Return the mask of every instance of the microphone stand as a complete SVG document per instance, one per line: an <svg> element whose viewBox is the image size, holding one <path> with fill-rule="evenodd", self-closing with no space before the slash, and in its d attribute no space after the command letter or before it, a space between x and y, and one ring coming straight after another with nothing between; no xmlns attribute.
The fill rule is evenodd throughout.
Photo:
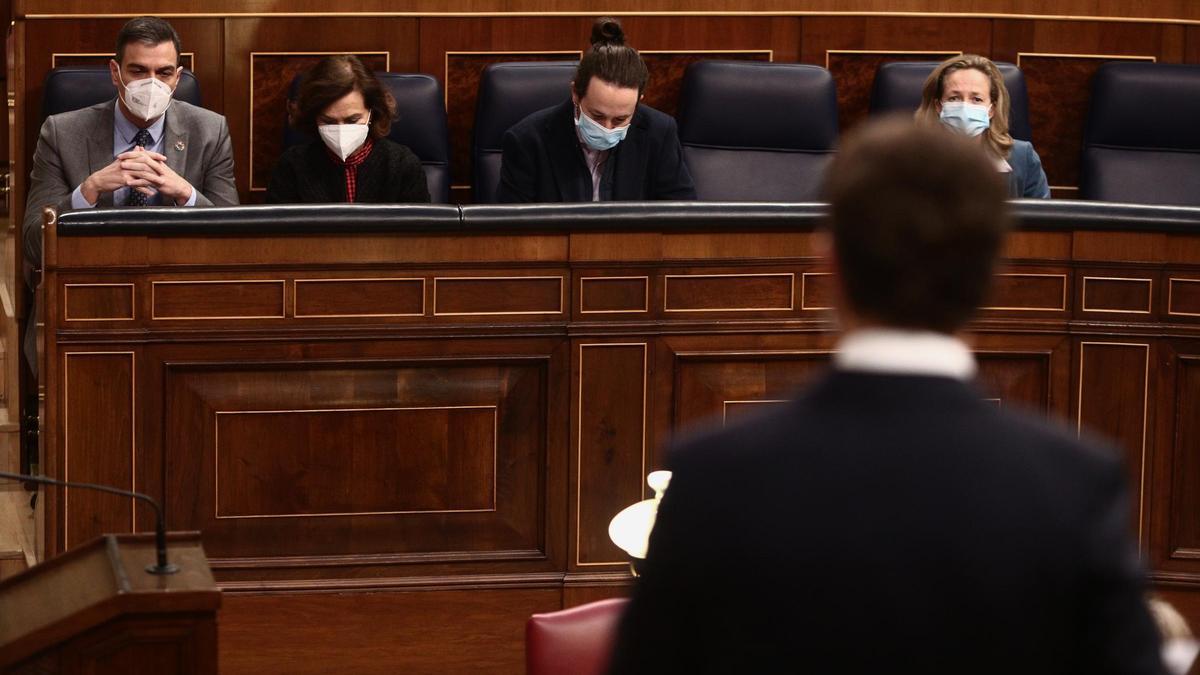
<svg viewBox="0 0 1200 675"><path fill-rule="evenodd" d="M52 485L70 488L90 489L141 500L149 504L155 514L156 525L155 530L156 564L146 566L146 572L157 575L177 574L179 566L168 563L167 554L165 522L161 508L157 501L145 494L134 492L97 484L64 481L43 476L13 473L0 471L0 478L4 478L47 485Z"/></svg>

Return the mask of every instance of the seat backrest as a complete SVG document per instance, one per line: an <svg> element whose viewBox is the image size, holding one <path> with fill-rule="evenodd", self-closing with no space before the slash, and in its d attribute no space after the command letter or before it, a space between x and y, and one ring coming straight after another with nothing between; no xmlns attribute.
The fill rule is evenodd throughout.
<svg viewBox="0 0 1200 675"><path fill-rule="evenodd" d="M503 137L507 130L533 112L561 103L570 96L569 86L579 61L543 61L539 62L511 62L491 64L484 69L480 79L477 101L472 146L473 176L473 195L475 203L495 203L499 183Z"/></svg>
<svg viewBox="0 0 1200 675"><path fill-rule="evenodd" d="M1200 65L1163 64L1136 62L1112 62L1101 66L1094 75L1089 110L1085 129L1080 174L1081 198L1137 203L1200 206Z"/></svg>
<svg viewBox="0 0 1200 675"><path fill-rule="evenodd" d="M886 63L877 68L872 87L869 105L869 114L874 115L892 112L915 112L920 105L924 82L939 63L935 61L906 61ZM1002 76L1010 97L1010 135L1019 140L1032 141L1027 91L1023 73L1015 65L1005 62L994 62Z"/></svg>
<svg viewBox="0 0 1200 675"><path fill-rule="evenodd" d="M378 80L394 97L396 104L396 116L387 137L394 142L405 145L420 159L426 176L428 189L433 203L448 203L450 195L450 154L447 119L441 85L435 77L423 74L380 72L375 73ZM285 124L283 149L312 140L312 136ZM295 101L303 74L299 74L292 80L288 93L288 101Z"/></svg>
<svg viewBox="0 0 1200 675"><path fill-rule="evenodd" d="M526 624L526 658L528 675L600 675L606 671L621 615L628 601L625 597L598 601L559 611L533 615Z"/></svg>
<svg viewBox="0 0 1200 675"><path fill-rule="evenodd" d="M824 170L834 151L838 132L835 82L827 69L812 65L739 61L698 61L688 67L683 78L679 125L683 154L701 200L720 201L815 201L818 197Z"/></svg>
<svg viewBox="0 0 1200 675"><path fill-rule="evenodd" d="M43 117L84 108L116 97L117 91L111 80L109 66L64 66L51 69L45 77L42 110ZM198 106L202 106L199 83L190 70L184 69L174 95L176 99Z"/></svg>

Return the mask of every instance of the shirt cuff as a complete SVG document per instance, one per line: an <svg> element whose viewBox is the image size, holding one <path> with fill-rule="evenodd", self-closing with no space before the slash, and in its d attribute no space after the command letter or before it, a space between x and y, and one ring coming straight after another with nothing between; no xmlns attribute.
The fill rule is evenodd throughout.
<svg viewBox="0 0 1200 675"><path fill-rule="evenodd" d="M94 208L96 205L88 202L81 192L82 184L71 193L71 205L73 210Z"/></svg>
<svg viewBox="0 0 1200 675"><path fill-rule="evenodd" d="M186 207L192 207L196 205L197 197L197 190L192 186L191 194L188 200L181 206Z"/></svg>

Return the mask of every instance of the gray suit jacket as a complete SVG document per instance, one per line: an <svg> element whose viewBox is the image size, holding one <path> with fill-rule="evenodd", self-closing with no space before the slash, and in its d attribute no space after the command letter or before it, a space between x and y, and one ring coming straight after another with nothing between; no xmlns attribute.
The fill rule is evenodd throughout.
<svg viewBox="0 0 1200 675"><path fill-rule="evenodd" d="M41 223L43 206L54 206L60 211L71 210L71 193L90 175L113 161L113 135L115 99L85 108L51 116L43 124L35 152L23 228L25 259L35 268L40 267L42 254ZM175 99L166 113L163 147L168 166L190 183L197 192L196 206L237 205L238 197L234 182L234 165L228 128L224 116ZM112 206L112 193L100 195L97 207Z"/></svg>

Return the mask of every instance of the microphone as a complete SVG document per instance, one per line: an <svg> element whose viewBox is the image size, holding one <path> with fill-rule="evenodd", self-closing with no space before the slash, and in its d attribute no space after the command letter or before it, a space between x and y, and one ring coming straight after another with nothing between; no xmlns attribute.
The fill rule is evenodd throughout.
<svg viewBox="0 0 1200 675"><path fill-rule="evenodd" d="M14 480L73 488L90 489L133 498L141 500L149 504L154 511L156 523L155 530L156 556L156 564L146 566L145 571L151 574L160 575L176 574L179 570L178 566L168 563L167 557L166 534L165 522L161 508L157 501L145 494L120 489L104 485L76 482L69 482L43 476L13 473L0 471L0 477Z"/></svg>

